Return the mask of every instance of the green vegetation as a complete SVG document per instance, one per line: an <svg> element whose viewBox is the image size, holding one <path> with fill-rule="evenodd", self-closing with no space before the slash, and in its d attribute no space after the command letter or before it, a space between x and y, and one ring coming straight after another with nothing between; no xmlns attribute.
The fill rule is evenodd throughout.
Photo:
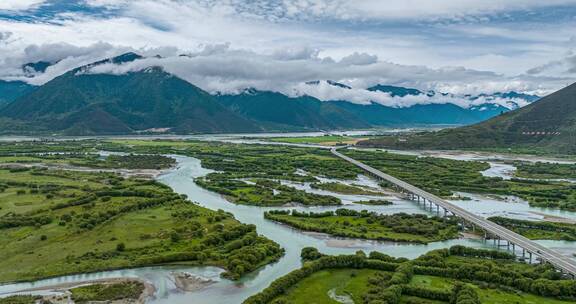
<svg viewBox="0 0 576 304"><path fill-rule="evenodd" d="M564 164L541 162L532 163L524 162L517 162L513 164L517 167L516 176L524 178L545 179L572 179L576 178L576 164Z"/></svg>
<svg viewBox="0 0 576 304"><path fill-rule="evenodd" d="M488 219L500 225L510 229L530 239L538 240L543 239L557 240L576 241L576 225L565 223L558 223L542 221L534 221L513 219L501 217L490 217Z"/></svg>
<svg viewBox="0 0 576 304"><path fill-rule="evenodd" d="M302 303L325 304L335 304L334 295L351 299L358 304L433 303L453 303L464 304L487 303L542 303L559 304L570 303L576 299L576 281L561 278L550 265L532 265L515 262L515 256L505 252L467 248L459 245L451 248L432 251L414 260L398 259L373 251L367 256L361 251L353 255L329 256L321 255L305 262L304 266L273 282L268 288L246 300L243 304L298 304ZM307 249L307 255L314 250Z"/></svg>
<svg viewBox="0 0 576 304"><path fill-rule="evenodd" d="M576 151L575 128L576 107L574 101L576 94L576 85L572 84L529 105L513 111L507 112L480 123L469 126L432 132L419 133L411 135L387 136L361 143L366 146L399 149L452 149L473 148L523 150L527 152L546 153L555 153L569 155L574 155Z"/></svg>
<svg viewBox="0 0 576 304"><path fill-rule="evenodd" d="M412 215L402 213L390 215L382 215L364 210L360 212L346 209L339 209L334 212L330 211L319 213L306 213L295 211L269 211L264 214L265 218L271 220L283 223L302 230L320 232L343 237L357 238L386 241L409 242L425 243L450 239L458 237L457 222L418 214Z"/></svg>
<svg viewBox="0 0 576 304"><path fill-rule="evenodd" d="M257 234L255 226L242 224L236 221L233 216L222 211L213 211L197 206L174 192L167 186L154 181L135 179L125 179L113 173L94 173L40 169L0 170L0 282L35 279L68 274L178 262L194 265L216 265L227 269L226 276L234 279L261 266L276 260L282 255L282 251L277 244Z"/></svg>
<svg viewBox="0 0 576 304"><path fill-rule="evenodd" d="M357 201L353 202L356 204L367 205L393 205L393 203L389 201L385 200L365 200L363 201Z"/></svg>
<svg viewBox="0 0 576 304"><path fill-rule="evenodd" d="M68 146L58 143L47 142L43 143L23 143L21 147L14 147L13 152L6 146L6 156L2 159L2 145L0 145L0 161L9 162L51 163L100 168L155 168L171 166L174 160L158 154L178 154L196 157L203 161L203 166L217 171L197 181L201 186L224 195L235 203L264 206L278 206L291 203L307 205L340 205L340 200L334 197L312 194L278 183L279 180L303 182L319 182L314 176L348 179L356 178L361 171L354 167L334 157L326 149L290 148L274 146L250 145L243 145L189 141L118 140L104 142L87 140L89 141L68 142ZM94 152L104 150L131 153L126 156L110 156L102 159ZM43 146L49 151L68 151L67 155L51 154L26 153L28 147L33 151L41 151Z"/></svg>
<svg viewBox="0 0 576 304"><path fill-rule="evenodd" d="M143 283L136 281L129 281L127 282L111 283L97 284L79 287L71 289L72 297L75 303L82 304L97 301L131 300L136 300L143 294L145 287Z"/></svg>
<svg viewBox="0 0 576 304"><path fill-rule="evenodd" d="M172 158L160 155L110 155L103 159L103 160L99 158L84 162L77 163L77 164L97 168L113 168L136 169L164 169L169 168L177 162Z"/></svg>
<svg viewBox="0 0 576 304"><path fill-rule="evenodd" d="M0 298L0 304L36 304L39 299L41 299L42 298L38 296L26 295L14 295L16 296L12 296L4 298Z"/></svg>
<svg viewBox="0 0 576 304"><path fill-rule="evenodd" d="M276 142L292 143L301 144L324 144L328 145L347 144L354 144L360 140L364 140L367 138L363 137L342 136L338 135L326 135L324 136L318 136L296 137L288 137L270 138L269 141Z"/></svg>
<svg viewBox="0 0 576 304"><path fill-rule="evenodd" d="M257 132L262 130L260 126L228 109L213 96L184 80L168 73L159 68L151 68L146 71L120 75L86 74L81 75L77 73L84 66L75 68L50 81L3 107L0 112L2 120L10 119L8 123L4 123L0 132L12 134L38 133L78 135L125 134L150 131L168 131L172 133L187 133ZM110 62L120 63L135 60L142 57L131 52L105 61L91 63L95 65Z"/></svg>
<svg viewBox="0 0 576 304"><path fill-rule="evenodd" d="M225 195L231 201L239 204L263 206L280 206L293 203L305 205L341 205L340 199L330 196L308 193L302 190L298 190L289 186L283 185L279 182L263 179L254 180L250 183L240 180L228 179L227 174L210 174L208 177L195 180L197 184L211 191Z"/></svg>
<svg viewBox="0 0 576 304"><path fill-rule="evenodd" d="M154 142L122 140L106 146L109 149L132 153L177 153L193 156L201 159L205 167L224 172L207 175L208 182L212 177L216 179L259 179L288 180L304 182L319 182L313 176L322 176L339 179L354 179L361 171L350 164L335 158L327 150L308 148L249 145L239 145L216 143L182 142L158 141ZM520 179L504 180L500 178L485 177L480 172L489 168L489 163L473 161L462 161L438 158L403 155L378 151L355 150L344 151L350 156L367 164L440 196L451 197L455 191L504 195L514 195L527 200L532 206L576 210L576 185L568 182L557 182L541 180L524 180ZM217 174L223 174L218 178Z"/></svg>
<svg viewBox="0 0 576 304"><path fill-rule="evenodd" d="M248 145L212 142L192 141L165 141L129 140L114 140L104 144L101 148L106 150L132 153L165 154L173 153L195 157L201 159L204 167L225 173L232 179L248 178L299 181L297 182L319 182L314 176L319 176L337 179L354 179L363 172L354 166L346 163L335 157L328 151L324 149L267 145Z"/></svg>
<svg viewBox="0 0 576 304"><path fill-rule="evenodd" d="M201 159L204 167L218 171L196 181L199 185L209 190L222 194L235 203L262 206L279 206L291 203L296 203L306 205L337 205L341 203L339 199L329 196L312 194L282 184L278 181L313 182L318 182L317 176L341 179L355 179L362 171L334 157L330 152L323 149L258 145L243 145L223 143L203 142L140 141L130 140L121 140L108 143L106 148L110 150L134 153L174 153L191 156Z"/></svg>
<svg viewBox="0 0 576 304"><path fill-rule="evenodd" d="M531 304L539 304L543 303L548 304L559 304L570 303L567 301L560 300L538 296L533 294L507 288L496 288L492 287L488 284L479 283L478 285L469 284L467 285L475 290L479 297L480 303L487 304L516 304L520 303ZM435 276L421 275L415 275L410 285L419 286L436 289L443 289L447 290L452 288L458 281L454 279Z"/></svg>
<svg viewBox="0 0 576 304"><path fill-rule="evenodd" d="M576 185L568 182L556 182L541 180L524 180L520 179L504 180L500 178L482 176L480 172L489 168L488 163L473 161L464 161L427 157L421 157L397 154L380 151L354 150L345 150L347 155L353 158L437 195L449 198L456 191L476 193L486 193L502 195L514 195L527 200L533 206L542 207L559 208L567 210L576 210Z"/></svg>
<svg viewBox="0 0 576 304"><path fill-rule="evenodd" d="M144 154L138 155L111 155L103 157L97 153L101 144L93 140L86 140L78 142L32 142L10 143L0 143L0 163L7 165L18 164L31 164L68 165L84 167L107 169L165 169L175 165L175 159L161 155Z"/></svg>
<svg viewBox="0 0 576 304"><path fill-rule="evenodd" d="M336 182L330 182L326 183L312 183L310 186L315 189L319 189L343 194L360 195L379 195L382 193L378 192L364 189L356 186L343 184Z"/></svg>
<svg viewBox="0 0 576 304"><path fill-rule="evenodd" d="M500 179L496 179L484 178L479 172L490 168L489 164L484 162L468 161L461 161L439 158L404 155L380 151L354 150L344 150L345 154L351 157L408 182L435 194L447 197L451 196L454 191L467 191L472 192L483 191L489 191L493 185L498 183ZM483 182L479 185L476 183Z"/></svg>
<svg viewBox="0 0 576 304"><path fill-rule="evenodd" d="M295 292L291 292L284 296L278 298L275 302L278 303L303 304L335 304L339 303L332 298L331 299L330 294L347 297L351 299L356 303L362 303L362 295L368 291L369 287L369 278L380 272L370 269L325 269L314 273L308 277L297 283L292 288Z"/></svg>

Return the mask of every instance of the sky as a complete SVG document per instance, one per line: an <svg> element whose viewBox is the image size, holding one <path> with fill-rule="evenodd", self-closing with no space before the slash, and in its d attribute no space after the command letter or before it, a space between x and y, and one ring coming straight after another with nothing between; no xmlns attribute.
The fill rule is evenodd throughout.
<svg viewBox="0 0 576 304"><path fill-rule="evenodd" d="M396 85L461 95L514 91L544 95L576 82L576 0L326 0L77 0L0 0L0 79L25 81L35 85L40 85L75 67L130 51L136 52L149 58L122 66L102 66L95 73L125 73L156 65L210 92L236 93L248 88L277 91L289 94L309 94L323 99L344 98L361 103L386 96L375 96L364 89L376 84ZM32 73L21 69L23 63L47 61L55 64L44 73ZM329 79L350 85L353 91L327 85L311 86L304 82ZM404 103L388 98L386 102ZM427 101L404 101L416 103Z"/></svg>

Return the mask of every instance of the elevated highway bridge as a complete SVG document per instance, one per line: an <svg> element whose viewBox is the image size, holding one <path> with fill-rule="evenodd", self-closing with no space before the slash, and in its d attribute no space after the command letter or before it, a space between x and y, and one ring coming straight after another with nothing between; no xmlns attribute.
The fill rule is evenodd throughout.
<svg viewBox="0 0 576 304"><path fill-rule="evenodd" d="M471 226L483 230L485 234L485 238L491 237L498 240L498 244L502 240L506 241L508 248L512 247L513 253L517 253L516 246L521 251L524 259L528 255L531 263L533 254L536 259L543 263L549 263L561 272L570 276L576 279L576 262L568 257L562 255L555 251L538 244L533 241L510 230L494 223L484 218L455 205L446 200L392 176L382 172L361 162L347 156L338 151L339 148L332 148L331 153L338 157L351 163L365 171L375 178L390 183L400 191L407 194L412 200L422 201L423 205L429 204L432 211L434 204L438 213L442 210L445 215L451 214L458 217Z"/></svg>

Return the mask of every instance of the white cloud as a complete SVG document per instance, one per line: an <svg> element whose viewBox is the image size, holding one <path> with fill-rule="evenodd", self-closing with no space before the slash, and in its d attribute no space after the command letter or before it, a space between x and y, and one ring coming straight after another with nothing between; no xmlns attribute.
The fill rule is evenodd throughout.
<svg viewBox="0 0 576 304"><path fill-rule="evenodd" d="M418 88L425 91L434 90L461 95L468 94L477 95L481 93L505 92L513 90L524 92L530 92L546 90L537 79L510 78L490 72L472 70L461 68L452 68L432 69L422 66L408 66L379 61L363 61L361 66L354 60L334 60L328 57L312 57L305 59L280 58L274 55L266 55L244 50L222 47L217 52L202 50L189 53L187 57L178 56L163 58L148 58L121 65L106 64L93 68L89 73L100 73L123 74L144 69L151 66L160 66L166 71L184 79L210 92L236 93L250 87L281 92L292 95L303 92L325 100L337 98L334 94L341 94L342 99L365 104L378 93L361 92L365 95L351 95L359 92L346 90L336 91L330 86L302 87L303 83L316 80L329 79L350 85L355 88L364 89L375 84L391 84ZM458 103L458 100L444 99L438 102L448 102ZM215 47L207 47L210 51Z"/></svg>
<svg viewBox="0 0 576 304"><path fill-rule="evenodd" d="M307 81L335 76L355 75L357 80L364 77L366 81L379 81L371 78L375 68L383 74L393 73L399 75L412 74L419 71L422 79L414 78L410 84L414 84L419 81L426 82L428 77L438 78L444 71L428 71L431 75L424 76L422 72L427 69L420 67L396 66L392 70L390 64L373 62L374 67L358 69L358 65L353 62L349 64L323 58L314 58L306 60L287 60L280 62L276 58L243 51L226 49L226 51L217 53L200 51L196 53L191 53L188 57L148 58L118 65L114 64L99 65L79 73L100 74L114 74L119 75L144 70L152 66L160 66L166 71L184 79L212 93L237 94L248 88L276 91L293 97L305 95L309 95L324 101L339 100L360 104L368 104L373 102L392 107L408 107L418 104L454 104L463 108L487 104L494 104L509 108L526 105L527 101L520 99L507 99L488 97L482 97L472 100L464 95L473 92L488 92L488 87L480 85L473 87L468 86L468 82L473 78L482 79L486 73L472 71L460 70L462 83L449 82L437 83L435 89L458 92L458 94L445 96L438 94L431 96L424 95L399 97L383 92L368 91L365 87L344 88L332 85L325 81L321 81L317 84L306 84ZM492 82L490 89L496 92L528 87L529 83L517 82L512 84L503 78L501 83ZM346 83L348 79L337 79ZM274 65L274 71L269 70ZM510 105L511 100L516 105Z"/></svg>
<svg viewBox="0 0 576 304"><path fill-rule="evenodd" d="M0 20L0 30L10 30L20 49L32 44L64 42L78 46L87 46L99 41L138 49L156 47L177 47L184 50L194 49L201 45L227 45L269 54L275 51L278 58L301 59L312 56L330 56L337 61L354 52L371 54L382 60L407 65L425 65L436 69L445 66L462 66L479 70L489 70L510 76L516 75L555 58L560 58L566 50L565 40L573 34L574 22L531 25L528 31L524 29L525 24L492 24L488 22L471 22L467 24L430 24L425 27L418 27L418 18L431 15L438 16L470 15L494 12L506 12L513 9L542 9L548 6L575 3L567 0L536 1L530 0L512 0L460 1L398 0L386 1L386 6L375 0L343 1L339 0L258 0L252 1L230 0L215 1L209 0L178 1L172 0L87 0L90 5L121 8L117 15L101 18L78 13L57 16L50 23L40 22L31 23ZM372 17L389 22L385 24L365 26L362 20ZM417 21L393 23L399 18L411 18ZM354 20L343 24L322 19ZM310 22L298 20L303 13L303 19L315 19Z"/></svg>
<svg viewBox="0 0 576 304"><path fill-rule="evenodd" d="M368 65L372 64L377 63L378 59L378 56L365 53L361 53L355 52L353 54L343 57L340 61L341 64L348 65Z"/></svg>
<svg viewBox="0 0 576 304"><path fill-rule="evenodd" d="M432 1L426 0L395 0L383 2L378 0L334 1L327 0L324 2L332 4L337 1L337 6L331 5L327 5L327 11L329 15L333 15L343 19L350 18L389 18L393 19L402 18L407 18L412 19L414 16L426 18L450 18L461 19L467 16L473 16L498 13L514 10L536 9L553 6L576 4L575 0L550 0L546 1L532 0L485 0L481 1L473 0L436 0ZM298 0L286 0L290 2L303 2Z"/></svg>
<svg viewBox="0 0 576 304"><path fill-rule="evenodd" d="M41 4L45 2L45 0L4 0L0 1L0 10L4 10L15 11L24 10L36 7Z"/></svg>
<svg viewBox="0 0 576 304"><path fill-rule="evenodd" d="M507 12L513 10L535 10L548 7L576 4L576 0L550 0L546 1L534 0L434 0L388 0L384 2L380 0L258 0L251 1L239 0L192 0L188 1L168 0L157 0L163 6L176 5L174 6L201 8L211 12L217 12L224 15L240 15L257 19L278 20L293 19L377 20L420 19L433 19L444 18L464 20L469 16L479 16ZM94 6L117 7L143 7L136 2L149 2L147 1L107 0L87 0L89 4Z"/></svg>
<svg viewBox="0 0 576 304"><path fill-rule="evenodd" d="M565 57L557 60L553 60L541 65L532 68L527 71L527 74L532 75L539 76L562 75L569 75L576 76L576 56L573 52L569 52Z"/></svg>
<svg viewBox="0 0 576 304"><path fill-rule="evenodd" d="M567 50L574 47L574 20L535 23L491 22L492 17L516 10L541 11L557 5L574 5L576 0L553 0L547 1L525 0L392 0L388 1L368 0L347 1L341 0L189 0L85 0L91 6L118 9L106 17L94 16L78 11L55 15L50 22L32 22L0 20L0 78L21 79L21 64L40 60L59 61L44 74L26 81L41 84L74 67L130 50L149 56L158 54L168 58L151 59L121 67L109 67L110 71L122 73L155 64L209 91L235 92L248 87L292 93L303 82L321 79L333 79L360 89L379 83L438 90L458 94L474 94L513 90L528 92L548 93L574 81L573 68ZM364 102L366 91L350 99ZM179 54L190 55L180 59ZM330 88L328 94L337 94Z"/></svg>
<svg viewBox="0 0 576 304"><path fill-rule="evenodd" d="M425 94L415 95L408 95L403 97L397 96L392 96L386 92L374 91L370 91L363 88L344 88L332 85L325 81L321 81L317 85L301 84L294 87L292 95L298 96L301 95L307 95L312 96L324 101L335 101L333 100L347 101L359 104L368 104L375 102L386 106L399 108L425 104L454 104L463 108L468 108L488 104L493 104L502 106L508 108L513 108L509 101L515 102L518 106L524 106L528 103L524 100L516 98L512 99L507 99L481 96L473 100L464 96L452 95L444 96L440 94L429 96Z"/></svg>
<svg viewBox="0 0 576 304"><path fill-rule="evenodd" d="M86 4L90 6L100 7L113 8L118 8L126 5L130 3L130 0L85 0Z"/></svg>

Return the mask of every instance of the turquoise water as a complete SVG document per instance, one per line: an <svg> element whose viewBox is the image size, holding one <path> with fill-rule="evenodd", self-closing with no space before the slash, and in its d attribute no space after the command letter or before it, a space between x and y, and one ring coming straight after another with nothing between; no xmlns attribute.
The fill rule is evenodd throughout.
<svg viewBox="0 0 576 304"><path fill-rule="evenodd" d="M156 297L148 301L152 303L181 304L187 303L222 304L232 304L241 303L244 299L268 286L273 280L301 266L299 255L301 248L309 246L317 247L321 252L329 254L350 254L358 250L383 252L398 257L414 258L430 250L449 247L456 244L473 247L492 248L492 243L471 239L460 239L431 243L427 245L355 240L331 237L326 235L302 232L280 224L264 220L263 212L272 208L255 207L232 204L219 195L201 188L194 183L194 178L203 176L213 171L203 168L199 159L174 155L178 162L177 168L159 177L159 181L172 187L176 192L187 195L189 199L213 210L221 209L233 213L240 222L257 225L258 232L275 241L286 249L286 254L279 262L265 267L235 282L219 278L220 269L213 267L151 267L66 276L29 283L22 283L0 286L0 295L27 289L73 282L81 282L106 278L123 277L137 277L153 283L157 288ZM530 207L523 202L514 202L504 203L500 201L491 202L485 197L476 197L477 201L469 201L455 202L460 206L483 215L489 215L496 211L535 216L530 211L551 212L575 219L576 214ZM383 213L405 212L410 213L426 213L414 203L388 194L385 198L394 202L393 206L365 206L352 204L358 200L364 200L371 197L352 195L343 195L311 189L308 184L291 184L306 191L333 195L341 198L348 208L360 210L366 209ZM184 271L218 281L209 287L199 291L186 293L176 290L170 274L175 271ZM568 255L576 250L575 242L542 241L543 245L556 249ZM289 207L293 209L305 209L311 211L332 210L339 207ZM358 181L347 181L375 187L373 181L361 176Z"/></svg>

